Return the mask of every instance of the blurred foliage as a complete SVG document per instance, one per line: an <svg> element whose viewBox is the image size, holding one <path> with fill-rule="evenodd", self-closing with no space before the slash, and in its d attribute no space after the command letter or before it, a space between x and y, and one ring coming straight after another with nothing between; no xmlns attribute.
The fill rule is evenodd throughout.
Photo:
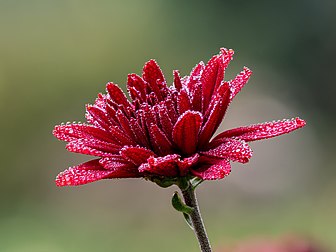
<svg viewBox="0 0 336 252"><path fill-rule="evenodd" d="M128 72L140 73L143 63L151 58L157 59L169 81L173 69L180 69L182 74L186 74L200 59L206 60L223 46L235 49L236 57L229 75L238 71L245 64L255 72L254 88L270 96L275 96L301 111L300 115L308 121L312 131L320 141L323 164L315 169L323 170L310 190L319 194L326 191L334 200L333 189L327 189L335 180L334 150L333 146L336 105L334 97L335 89L333 74L336 55L336 2L332 0L282 1L167 1L159 0L129 1L30 0L0 0L0 111L2 117L0 127L1 136L0 151L2 159L0 171L0 195L1 199L0 216L0 251L90 251L98 246L103 252L117 243L121 247L112 251L126 250L125 242L133 241L127 251L138 251L138 245L147 251L157 251L157 245L167 246L167 251L179 248L172 245L169 249L171 239L177 244L184 244L180 237L186 240L186 247L191 247L194 241L188 229L179 229L184 223L179 219L167 229L155 227L156 223L147 216L146 233L141 234L144 224L133 226L120 220L120 215L109 219L110 223L104 223L101 218L105 216L93 216L103 227L90 220L91 231L81 219L92 210L84 210L80 219L67 211L67 219L55 214L62 206L62 197L67 197L67 203L80 196L79 206L73 208L80 212L85 196L92 187L75 189L75 194L65 188L60 195L59 189L54 188L53 179L58 171L87 158L67 153L53 137L51 131L54 125L63 121L84 120L84 104L95 100L97 92L103 92L105 82L112 81L124 86ZM327 241L331 242L331 224L325 220L326 228L307 226L305 230L322 238L324 233ZM237 223L226 225L223 219L219 234L224 237ZM286 223L303 223L313 217L308 214L300 220L293 218L300 216L297 212ZM246 228L241 226L245 233L257 232L263 225ZM127 193L135 193L134 188L123 193L120 202L127 201ZM169 197L165 193L161 203L166 202L164 209L169 208ZM270 211L270 219L278 217L279 212ZM217 226L213 216L209 216L211 227ZM111 187L112 196L106 200L113 200L119 192L114 192ZM143 196L151 198L155 188ZM264 76L272 82L261 82ZM152 244L152 236L160 241ZM223 237L216 237L215 231L211 231L218 241ZM324 218L334 217L328 212ZM120 184L113 188L124 188ZM301 206L297 211L305 211ZM101 228L103 235L97 234ZM278 220L274 220L276 229ZM262 221L262 216L255 222ZM313 199L308 197L307 203ZM128 211L132 214L132 206ZM266 227L262 233L268 232Z"/></svg>

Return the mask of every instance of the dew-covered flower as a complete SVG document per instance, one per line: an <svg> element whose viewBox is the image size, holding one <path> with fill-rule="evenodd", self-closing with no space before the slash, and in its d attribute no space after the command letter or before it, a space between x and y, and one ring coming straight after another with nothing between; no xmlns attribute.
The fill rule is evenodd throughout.
<svg viewBox="0 0 336 252"><path fill-rule="evenodd" d="M72 123L56 126L53 133L58 139L69 142L66 147L69 151L98 157L97 158L77 166L71 167L58 175L56 181L57 186L79 185L103 179L143 177L164 186L164 182L184 177L191 178L195 177L205 180L221 179L228 175L231 169L230 162L235 161L242 163L247 163L253 154L247 142L273 137L290 132L305 125L305 121L298 118L253 125L227 130L213 138L214 134L221 122L230 103L250 78L252 71L245 67L233 80L224 81L225 71L233 55L233 50L222 48L219 54L212 57L206 65L202 62L196 65L189 75L181 78L178 71L174 71L174 78L173 85L168 86L162 72L157 63L153 60L148 61L143 68L142 78L135 74L128 75L127 88L130 100L125 95L118 85L109 82L106 87L106 94L99 94L94 104L86 106L86 115L87 123Z"/></svg>

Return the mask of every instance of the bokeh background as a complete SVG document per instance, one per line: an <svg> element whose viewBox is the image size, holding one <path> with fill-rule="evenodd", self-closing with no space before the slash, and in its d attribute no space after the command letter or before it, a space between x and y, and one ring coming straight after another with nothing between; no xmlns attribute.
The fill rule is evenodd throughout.
<svg viewBox="0 0 336 252"><path fill-rule="evenodd" d="M0 252L115 251L198 251L197 242L180 214L174 211L170 205L171 196L176 188L162 189L151 183L141 180L126 180L104 181L76 188L56 188L53 181L57 173L70 166L89 159L89 157L68 153L64 148L65 144L58 141L51 134L54 125L69 121L84 121L84 104L93 102L98 92L103 92L107 81L114 81L124 87L128 73L133 72L140 74L144 63L151 58L156 58L170 83L173 69L179 69L183 75L188 74L192 67L201 60L206 61L222 47L234 48L236 55L227 72L227 78L233 77L245 64L254 71L254 76L232 104L222 125L222 129L254 123L297 116L307 119L308 125L304 129L280 138L252 144L255 157L246 165L234 165L232 175L221 181L203 183L198 190L199 200L213 246L220 247L253 237L274 238L285 235L299 235L325 244L336 251L336 231L335 110L336 6L335 0L231 1L180 1L146 0L142 1L30 0L0 0L0 149Z"/></svg>

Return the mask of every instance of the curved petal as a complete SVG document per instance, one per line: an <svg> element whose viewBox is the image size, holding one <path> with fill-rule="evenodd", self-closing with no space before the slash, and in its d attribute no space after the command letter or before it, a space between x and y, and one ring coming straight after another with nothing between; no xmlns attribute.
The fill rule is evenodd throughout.
<svg viewBox="0 0 336 252"><path fill-rule="evenodd" d="M166 135L156 124L152 124L149 129L150 140L155 152L159 155L165 155L169 154L173 152L173 148L172 144Z"/></svg>
<svg viewBox="0 0 336 252"><path fill-rule="evenodd" d="M91 155L101 157L108 157L115 154L119 153L120 147L121 146L117 145L97 140L98 139L78 139L74 141L72 141L66 145L66 149L71 152L79 153L87 155Z"/></svg>
<svg viewBox="0 0 336 252"><path fill-rule="evenodd" d="M131 105L121 88L118 85L111 82L110 82L106 84L106 89L109 94L112 101L119 105L119 104L124 106L125 108L130 107L131 107Z"/></svg>
<svg viewBox="0 0 336 252"><path fill-rule="evenodd" d="M224 159L223 160L219 160L215 163L209 160L209 162L205 162L201 167L196 170L197 169L192 169L191 172L194 175L204 180L214 180L221 179L230 174L231 170L231 166L229 161Z"/></svg>
<svg viewBox="0 0 336 252"><path fill-rule="evenodd" d="M139 92L141 100L140 98L141 103L142 102L146 100L146 85L143 79L139 76L135 74L129 74L127 84L128 90L130 90L130 88L134 88L137 92Z"/></svg>
<svg viewBox="0 0 336 252"><path fill-rule="evenodd" d="M220 84L224 78L224 72L228 65L231 60L234 53L232 49L221 48L220 54L213 56L206 65L201 78L202 85L203 103L203 113L207 110L209 104L212 96L214 92Z"/></svg>
<svg viewBox="0 0 336 252"><path fill-rule="evenodd" d="M57 186L74 186L86 184L92 182L103 179L108 178L113 174L113 171L105 170L99 163L99 159L96 159L70 168L58 174L58 175L55 181Z"/></svg>
<svg viewBox="0 0 336 252"><path fill-rule="evenodd" d="M285 119L281 121L276 121L259 124L251 125L228 130L222 133L215 137L211 143L211 145L220 143L221 141L225 141L225 138L232 137L236 137L247 142L270 138L285 134L305 126L306 122L299 118L294 118L290 120L289 119Z"/></svg>
<svg viewBox="0 0 336 252"><path fill-rule="evenodd" d="M245 141L230 138L226 138L220 145L215 148L209 150L205 152L201 152L201 154L206 156L224 159L228 159L232 161L237 161L243 163L245 163L249 161L249 160L252 156L252 151L251 149Z"/></svg>
<svg viewBox="0 0 336 252"><path fill-rule="evenodd" d="M174 155L167 155L163 157L158 157L156 158L152 157L148 158L148 163L142 164L139 168L139 172L147 172L150 174L162 176L173 177L178 176L178 172L177 161L179 160L180 156L176 154L172 154Z"/></svg>
<svg viewBox="0 0 336 252"><path fill-rule="evenodd" d="M200 63L195 66L192 70L190 74L190 76L188 76L186 80L185 85L188 89L190 93L194 93L195 85L199 83L205 66L202 60Z"/></svg>
<svg viewBox="0 0 336 252"><path fill-rule="evenodd" d="M121 156L136 165L140 165L143 163L147 162L147 159L151 156L155 156L154 152L145 148L139 147L125 146L127 147L122 148L120 152Z"/></svg>
<svg viewBox="0 0 336 252"><path fill-rule="evenodd" d="M176 144L181 151L186 154L193 154L196 150L198 138L198 134L200 130L202 124L202 120L203 120L202 116L199 112L191 111L187 111L180 116L174 126L173 133L173 139Z"/></svg>
<svg viewBox="0 0 336 252"><path fill-rule="evenodd" d="M229 89L224 89L223 97L221 97L215 100L214 104L204 125L201 130L199 138L199 146L203 146L207 144L217 129L221 122L226 112L229 103L229 99L230 93Z"/></svg>
<svg viewBox="0 0 336 252"><path fill-rule="evenodd" d="M165 81L163 74L159 66L156 61L152 59L152 60L149 61L144 65L143 72L142 76L144 80L148 83L150 87L160 101L162 98L158 84L159 83L164 83Z"/></svg>
<svg viewBox="0 0 336 252"><path fill-rule="evenodd" d="M105 111L101 108L95 105L86 105L86 118L94 124L102 128L103 129L108 130L109 126L110 128L111 123L107 115L107 112Z"/></svg>
<svg viewBox="0 0 336 252"><path fill-rule="evenodd" d="M60 140L66 141L68 142L82 138L92 139L92 138L107 142L111 142L114 143L114 141L110 134L104 130L101 129L91 125L81 124L77 124L73 124L59 125L55 126L55 127L53 131L54 136Z"/></svg>
<svg viewBox="0 0 336 252"><path fill-rule="evenodd" d="M242 71L232 80L228 82L230 87L231 92L230 97L230 102L235 97L248 81L251 75L252 75L252 71L249 69L250 68L244 67L243 71Z"/></svg>
<svg viewBox="0 0 336 252"><path fill-rule="evenodd" d="M189 157L185 158L182 160L178 160L177 163L180 173L180 176L186 176L190 170L190 168L196 164L198 162L199 158L199 154L197 153Z"/></svg>
<svg viewBox="0 0 336 252"><path fill-rule="evenodd" d="M179 71L178 70L174 70L173 72L174 78L174 82L173 80L174 86L178 92L179 91L180 91L182 87L181 79L179 73Z"/></svg>

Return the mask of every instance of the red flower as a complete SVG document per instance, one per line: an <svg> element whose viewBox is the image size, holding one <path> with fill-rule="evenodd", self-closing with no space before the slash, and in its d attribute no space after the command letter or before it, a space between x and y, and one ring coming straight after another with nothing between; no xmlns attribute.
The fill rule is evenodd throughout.
<svg viewBox="0 0 336 252"><path fill-rule="evenodd" d="M191 71L190 75L181 78L178 71L174 71L174 84L168 87L165 79L157 63L152 59L144 65L142 77L132 73L128 77L127 88L132 101L128 100L122 90L115 83L108 83L106 87L107 94L99 94L94 105L86 105L86 116L88 123L69 124L56 126L53 133L58 139L69 142L66 147L70 151L99 157L93 160L68 169L58 175L56 181L57 186L79 185L103 179L114 178L129 178L142 177L156 182L188 176L200 178L204 180L222 179L230 173L230 160L245 163L252 157L252 151L246 142L273 137L290 132L305 125L305 121L298 118L249 126L228 130L211 139L220 124L231 101L248 81L252 73L246 66L232 81L224 81L224 73L233 55L233 50L222 48L219 54L212 57L205 66L202 61Z"/></svg>

